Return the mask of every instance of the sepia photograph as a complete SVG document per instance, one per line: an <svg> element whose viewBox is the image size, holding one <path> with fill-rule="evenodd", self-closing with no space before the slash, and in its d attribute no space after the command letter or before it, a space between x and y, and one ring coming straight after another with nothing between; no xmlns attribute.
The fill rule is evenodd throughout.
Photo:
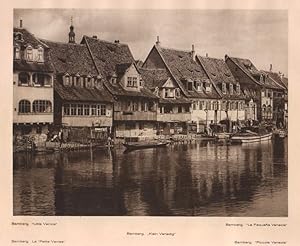
<svg viewBox="0 0 300 246"><path fill-rule="evenodd" d="M206 217L288 217L288 14L288 10L206 9L80 9L14 8L13 13L12 48L13 108L12 137L13 161L12 183L14 216L183 216Z"/></svg>

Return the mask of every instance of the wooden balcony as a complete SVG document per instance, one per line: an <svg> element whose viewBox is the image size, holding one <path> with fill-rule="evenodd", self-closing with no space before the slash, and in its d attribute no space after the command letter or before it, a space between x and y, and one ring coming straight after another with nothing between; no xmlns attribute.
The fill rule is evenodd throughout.
<svg viewBox="0 0 300 246"><path fill-rule="evenodd" d="M156 121L157 119L157 113L152 111L148 111L146 112L142 111L138 111L128 112L122 111L120 112L114 112L114 120L117 121Z"/></svg>
<svg viewBox="0 0 300 246"><path fill-rule="evenodd" d="M157 121L162 122L186 122L191 120L191 113L166 113L164 114L157 114Z"/></svg>

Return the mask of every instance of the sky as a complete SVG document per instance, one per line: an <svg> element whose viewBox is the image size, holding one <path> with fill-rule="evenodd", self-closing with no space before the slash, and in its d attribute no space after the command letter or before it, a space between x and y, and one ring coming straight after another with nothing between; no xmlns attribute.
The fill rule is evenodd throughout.
<svg viewBox="0 0 300 246"><path fill-rule="evenodd" d="M76 35L76 42L80 42L83 35L93 36L97 35L99 39L110 41L118 40L122 43L128 44L135 59L144 61L154 44L158 35L162 46L182 50L190 50L194 43L197 55L219 58L224 58L225 54L230 56L250 59L258 69L268 70L271 63L275 72L282 71L286 76L288 72L288 10L202 10L198 9L188 10L131 10L69 9L14 9L14 26L19 26L19 20L23 19L23 27L39 38L56 41L67 42L70 23L72 17Z"/></svg>

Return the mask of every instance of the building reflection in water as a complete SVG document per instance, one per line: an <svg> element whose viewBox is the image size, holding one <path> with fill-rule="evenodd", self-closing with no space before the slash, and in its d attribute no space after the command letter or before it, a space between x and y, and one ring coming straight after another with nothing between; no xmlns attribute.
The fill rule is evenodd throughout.
<svg viewBox="0 0 300 246"><path fill-rule="evenodd" d="M19 153L14 155L14 215L121 215L202 216L287 216L287 140L275 139L273 141L260 144L242 145L234 145L230 146L204 142L186 145L180 144L165 148L140 150L124 153L120 149L112 150L101 150L81 152L57 153L50 155L32 155Z"/></svg>

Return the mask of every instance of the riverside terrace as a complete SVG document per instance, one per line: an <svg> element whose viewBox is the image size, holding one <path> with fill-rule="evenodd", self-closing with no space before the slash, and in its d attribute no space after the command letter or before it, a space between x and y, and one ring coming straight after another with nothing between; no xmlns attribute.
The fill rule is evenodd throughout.
<svg viewBox="0 0 300 246"><path fill-rule="evenodd" d="M75 42L74 26L70 26L69 41L65 43L38 39L22 26L14 31L14 71L18 71L14 77L14 100L19 100L20 94L19 90L23 85L24 80L17 68L19 63L29 65L33 63L29 59L35 53L29 47L38 43L45 52L45 61L50 62L49 66L53 67L53 82L41 96L54 97L51 107L47 107L47 114L54 118L54 123L50 122L47 131L26 129L32 122L20 122L20 117L33 116L30 104L25 106L19 101L15 103L14 130L18 125L21 131L14 131L14 136L20 138L24 135L38 135L42 133L54 134L63 127L65 140L77 140L90 138L91 129L102 132L101 136L106 138L110 136L120 138L136 136L154 137L158 134L185 134L202 132L207 124L212 122L217 123L223 120L237 121L254 120L282 120L282 117L273 118L273 114L264 117L264 106L273 113L274 98L272 93L276 91L276 110L284 113L283 119L287 119L287 103L281 103L283 95L287 95L286 78L258 70L250 60L225 56L225 60L198 56L195 52L193 45L190 51L178 50L161 46L159 39L149 53L144 63L136 63L128 45L117 41L111 42L92 37L84 36L79 44ZM28 84L24 98L33 96L33 89L38 88L38 82L32 79L34 83ZM28 44L19 48L17 40L24 40ZM38 67L37 73L42 73L44 69ZM24 56L19 56L20 52L24 52ZM43 62L37 61L38 66ZM26 37L32 37L28 41Z"/></svg>

